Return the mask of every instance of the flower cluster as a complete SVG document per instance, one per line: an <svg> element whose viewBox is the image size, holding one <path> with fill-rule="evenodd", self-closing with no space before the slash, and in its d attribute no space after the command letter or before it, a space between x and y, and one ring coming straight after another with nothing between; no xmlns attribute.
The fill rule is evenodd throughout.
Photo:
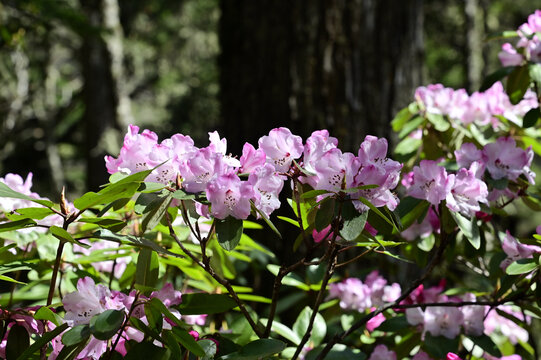
<svg viewBox="0 0 541 360"><path fill-rule="evenodd" d="M93 316L110 309L123 311L133 317L137 318L148 325L142 302L149 299L143 296L136 297L135 290L128 295L121 292L112 290L101 284L96 285L90 277L79 279L77 286L77 291L65 295L62 301L65 311L64 321L71 327L88 324ZM181 303L181 292L175 290L169 282L162 289L151 294L149 298L158 298L177 319L181 317L179 312L171 307ZM78 355L77 359L99 359L107 350L108 342L92 337L84 349ZM145 335L141 331L129 326L122 330L122 334L113 336L113 342L118 341L115 350L124 356L126 353L125 342L129 340L142 341ZM55 360L63 347L60 335L53 342L53 351L48 359ZM174 323L164 318L163 329L171 329ZM191 324L200 320L198 319L190 319ZM48 327L55 327L50 322Z"/></svg>
<svg viewBox="0 0 541 360"><path fill-rule="evenodd" d="M493 189L489 192L486 183L482 180L488 177L493 180L504 179L510 181L516 181L521 174L532 184L534 184L535 174L531 171L530 166L533 159L533 152L531 147L526 150L518 148L513 138L499 138L496 142L487 144L481 151L473 143L466 143L458 150L454 152L459 169L456 174L448 174L446 169L433 160L423 160L413 170L402 183L408 188L408 194L413 197L429 201L433 205L438 205L441 201L446 200L446 204L449 209L470 217L480 210L480 203L496 200L501 196L515 197L517 195L507 188L503 189Z"/></svg>
<svg viewBox="0 0 541 360"><path fill-rule="evenodd" d="M514 106L505 91L501 82L496 82L490 88L483 92L475 92L469 96L465 89L453 90L455 89L445 87L441 84L434 84L417 88L415 95L417 102L424 111L429 114L446 115L455 127L455 122L459 124L468 124L473 123L480 126L484 126L490 124L495 128L499 127L501 123L497 116L502 116L515 123L521 125L522 123L522 118L530 109L538 107L538 102L534 92L528 91L525 95L523 100Z"/></svg>
<svg viewBox="0 0 541 360"><path fill-rule="evenodd" d="M401 287L397 282L387 286L387 281L375 270L370 273L363 282L358 278L349 278L337 283L333 283L329 285L329 298L336 298L340 300L340 307L345 310L352 310L362 312L373 307L378 307L386 303L392 302L399 298L401 294Z"/></svg>
<svg viewBox="0 0 541 360"><path fill-rule="evenodd" d="M532 14L528 16L528 21L520 26L517 31L519 39L515 46L509 43L502 44L502 50L498 56L503 66L520 66L526 61L537 63L541 63L541 38L539 34L541 33L541 10L537 10Z"/></svg>
<svg viewBox="0 0 541 360"><path fill-rule="evenodd" d="M211 205L209 214L221 220L229 216L245 220L250 214L252 200L258 209L268 216L280 206L279 195L287 175L291 175L293 160L303 158L300 164L305 170L299 180L316 188L333 192L370 185L378 186L350 193L351 199L367 198L377 207L386 205L392 210L398 205L398 199L391 191L398 183L402 164L387 158L387 141L368 135L359 148L357 156L351 153L343 153L337 147L338 141L325 130L316 131L309 137L304 145L300 137L292 134L288 128L276 128L258 140L258 149L246 142L239 160L228 155L226 138L221 140L217 132L209 133L210 144L204 148L197 148L189 136L177 134L159 143L157 135L148 130L139 133L138 126L130 125L118 158L106 156L105 161L109 173L121 172L127 174L149 169L154 169L146 180L166 184L174 182L181 176L183 190L192 193L204 192ZM354 203L358 210L363 211L367 208L357 199ZM199 205L200 214L207 214L209 209ZM240 179L248 173L248 180Z"/></svg>

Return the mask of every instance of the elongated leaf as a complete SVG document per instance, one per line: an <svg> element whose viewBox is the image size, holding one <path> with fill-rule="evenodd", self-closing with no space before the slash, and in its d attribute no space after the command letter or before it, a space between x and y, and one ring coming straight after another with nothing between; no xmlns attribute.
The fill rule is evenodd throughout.
<svg viewBox="0 0 541 360"><path fill-rule="evenodd" d="M484 79L480 89L479 91L485 91L491 87L494 83L502 79L510 74L515 68L514 66L509 66L507 67L501 68L494 72L490 74Z"/></svg>
<svg viewBox="0 0 541 360"><path fill-rule="evenodd" d="M62 342L66 347L74 346L80 344L84 342L89 338L91 334L90 327L86 324L81 324L83 325L78 325L72 328L66 332L62 335Z"/></svg>
<svg viewBox="0 0 541 360"><path fill-rule="evenodd" d="M25 285L26 283L19 281L5 275L0 275L0 280L1 280L14 283L21 284Z"/></svg>
<svg viewBox="0 0 541 360"><path fill-rule="evenodd" d="M250 201L252 209L256 211L271 229L280 239L282 239L282 235L266 214L262 211L256 207L252 200ZM245 225L246 221L245 221L243 226L246 227Z"/></svg>
<svg viewBox="0 0 541 360"><path fill-rule="evenodd" d="M201 359L202 360L212 360L216 354L218 349L217 346L216 342L213 341L209 339L203 339L196 342L202 347L202 348L205 354L204 355Z"/></svg>
<svg viewBox="0 0 541 360"><path fill-rule="evenodd" d="M142 223L142 229L144 233L148 230L152 230L156 225L158 225L161 220L165 214L167 210L172 198L172 194L170 194L161 198L160 197L159 205L144 216Z"/></svg>
<svg viewBox="0 0 541 360"><path fill-rule="evenodd" d="M97 230L92 234L92 238L102 239L105 240L119 242L128 242L140 248L145 249L151 249L159 253L182 258L183 256L174 253L167 250L161 247L154 242L146 239L142 237L138 237L129 235L116 234L108 230Z"/></svg>
<svg viewBox="0 0 541 360"><path fill-rule="evenodd" d="M126 360L169 360L171 354L169 350L165 348L157 346L150 342L140 342L131 347L125 357Z"/></svg>
<svg viewBox="0 0 541 360"><path fill-rule="evenodd" d="M109 185L97 193L93 192L89 192L74 201L74 206L81 211L92 207L96 205L109 203L122 198L131 198L135 193L139 187L140 182L126 182L121 181Z"/></svg>
<svg viewBox="0 0 541 360"><path fill-rule="evenodd" d="M451 212L450 213L455 220L460 229L473 247L476 249L480 248L481 241L480 236L479 229L475 218L469 220L459 213Z"/></svg>
<svg viewBox="0 0 541 360"><path fill-rule="evenodd" d="M54 203L48 200L40 199L35 199L27 195L18 192L13 190L8 186L4 183L0 183L0 197L4 197L21 199L26 200L51 208L53 207Z"/></svg>
<svg viewBox="0 0 541 360"><path fill-rule="evenodd" d="M524 116L523 119L523 128L527 128L535 126L541 116L541 113L539 107L530 109Z"/></svg>
<svg viewBox="0 0 541 360"><path fill-rule="evenodd" d="M450 127L450 123L440 114L436 114L427 112L426 117L429 121L429 122L433 124L435 129L438 131L443 132L447 131Z"/></svg>
<svg viewBox="0 0 541 360"><path fill-rule="evenodd" d="M162 314L160 310L152 306L148 303L144 303L144 310L148 324L149 327L153 329L159 333L162 331L163 321Z"/></svg>
<svg viewBox="0 0 541 360"><path fill-rule="evenodd" d="M309 199L317 197L317 196L330 193L330 191L326 190L310 190L300 195L301 199Z"/></svg>
<svg viewBox="0 0 541 360"><path fill-rule="evenodd" d="M536 259L520 259L516 261L515 261L509 265L506 269L506 273L509 275L517 275L530 272L537 268L539 266L535 260Z"/></svg>
<svg viewBox="0 0 541 360"><path fill-rule="evenodd" d="M40 220L55 213L49 208L43 207L31 207L29 208L22 208L14 210L19 214L12 214L6 213L7 217L12 220L17 220L25 218L30 218L36 220Z"/></svg>
<svg viewBox="0 0 541 360"><path fill-rule="evenodd" d="M0 223L0 232L3 232L16 230L35 226L36 222L31 219L26 218L19 220L13 221Z"/></svg>
<svg viewBox="0 0 541 360"><path fill-rule="evenodd" d="M145 304L145 306L148 305L152 307L156 310L162 314L167 318L172 321L179 326L184 326L184 325L176 316L172 314L169 310L163 303L160 299L156 298L151 298L148 303ZM184 294L183 299L183 301L185 296Z"/></svg>
<svg viewBox="0 0 541 360"><path fill-rule="evenodd" d="M203 314L212 314L225 312L237 306L236 302L232 298L225 294L216 294L194 293L189 293L187 294L183 294L181 304L177 307L180 313L184 315Z"/></svg>
<svg viewBox="0 0 541 360"><path fill-rule="evenodd" d="M260 339L251 342L246 345L236 352L223 356L222 359L256 360L269 358L271 355L276 354L282 351L287 346L284 342L274 339Z"/></svg>
<svg viewBox="0 0 541 360"><path fill-rule="evenodd" d="M90 328L92 333L94 337L100 340L108 340L118 332L124 321L125 315L124 311L110 309L92 317L90 321Z"/></svg>
<svg viewBox="0 0 541 360"><path fill-rule="evenodd" d="M343 226L340 232L340 236L344 239L348 241L352 241L356 239L362 232L366 223L368 215L368 211L361 213L357 211L351 202L345 202L342 206L342 210Z"/></svg>
<svg viewBox="0 0 541 360"><path fill-rule="evenodd" d="M525 66L517 67L511 72L508 78L507 83L506 91L512 104L517 104L523 97L530 84L530 79L528 67L526 64Z"/></svg>
<svg viewBox="0 0 541 360"><path fill-rule="evenodd" d="M39 320L47 320L53 323L57 326L62 322L62 318L47 307L43 306L34 314L34 319Z"/></svg>
<svg viewBox="0 0 541 360"><path fill-rule="evenodd" d="M172 332L173 334L184 347L195 355L198 356L204 356L205 352L203 349L195 340L186 330L182 328L177 326L178 327L173 327Z"/></svg>
<svg viewBox="0 0 541 360"><path fill-rule="evenodd" d="M330 224L334 216L335 203L334 199L329 197L320 202L320 206L316 214L315 219L315 227L318 232L322 231L325 228Z"/></svg>
<svg viewBox="0 0 541 360"><path fill-rule="evenodd" d="M135 276L135 282L146 287L155 287L157 283L159 272L159 264L158 255L154 251L147 249L141 249L138 256L136 273Z"/></svg>
<svg viewBox="0 0 541 360"><path fill-rule="evenodd" d="M6 360L16 359L20 357L23 353L30 345L30 340L29 335L26 329L22 325L16 324L11 327L7 340L7 344L5 350Z"/></svg>
<svg viewBox="0 0 541 360"><path fill-rule="evenodd" d="M105 229L107 229L113 232L117 232L123 229L127 224L126 222L119 219L111 218L82 218L78 220L81 222L95 224Z"/></svg>
<svg viewBox="0 0 541 360"><path fill-rule="evenodd" d="M218 242L222 248L229 251L234 249L240 241L243 231L243 221L235 218L229 215L226 219L222 220L216 219L216 225L215 225Z"/></svg>
<svg viewBox="0 0 541 360"><path fill-rule="evenodd" d="M66 329L67 329L69 324L65 323L50 331L45 333L40 337L17 358L17 360L22 360L30 358L33 353L37 352L41 348L46 345Z"/></svg>
<svg viewBox="0 0 541 360"><path fill-rule="evenodd" d="M293 330L296 335L300 338L302 338L306 332L308 328L309 322L313 312L310 307L305 307L301 312L293 325ZM326 334L326 323L323 317L317 312L314 322L310 339L316 346L320 344Z"/></svg>
<svg viewBox="0 0 541 360"><path fill-rule="evenodd" d="M482 334L484 335L478 336L469 336L469 337L472 341L472 342L481 348L486 352L492 355L497 357L501 357L502 355L498 347L489 336Z"/></svg>
<svg viewBox="0 0 541 360"><path fill-rule="evenodd" d="M401 130L402 128L408 121L412 116L413 115L410 111L409 107L404 107L406 108L401 109L391 122L391 125L393 129L393 131L397 132Z"/></svg>

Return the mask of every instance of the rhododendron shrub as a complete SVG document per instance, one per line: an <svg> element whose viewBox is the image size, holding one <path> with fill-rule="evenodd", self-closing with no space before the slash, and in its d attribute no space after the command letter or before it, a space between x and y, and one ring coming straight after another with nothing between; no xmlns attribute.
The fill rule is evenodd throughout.
<svg viewBox="0 0 541 360"><path fill-rule="evenodd" d="M245 143L241 154L229 154L226 139L211 131L207 144L198 145L186 134L176 134L163 140L151 130L129 125L119 153L106 156L104 167L110 174L109 184L75 199L66 199L63 191L52 201L32 192L32 174L5 174L0 180L0 279L2 283L0 323L0 357L11 359L137 359L141 358L170 359L538 359L541 285L540 281L541 227L529 221L518 233L513 214L522 207L530 214L541 211L541 193L536 183L535 162L541 148L539 100L541 96L539 49L541 14L538 10L517 30L517 43L505 43L500 58L504 68L488 77L482 89L470 94L438 84L419 87L410 106L399 112L391 124L400 142L391 149L387 140L367 135L353 152L345 151L327 129L314 130L305 140L284 127L269 130L256 144Z"/></svg>

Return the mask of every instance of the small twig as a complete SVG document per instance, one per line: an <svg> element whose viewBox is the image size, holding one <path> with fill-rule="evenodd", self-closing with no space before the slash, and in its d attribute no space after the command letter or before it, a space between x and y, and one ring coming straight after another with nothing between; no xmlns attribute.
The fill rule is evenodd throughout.
<svg viewBox="0 0 541 360"><path fill-rule="evenodd" d="M351 259L344 262L336 265L337 268L341 267L356 261L362 257L374 251L376 249L373 247L369 249Z"/></svg>
<svg viewBox="0 0 541 360"><path fill-rule="evenodd" d="M110 360L112 357L117 345L118 345L120 339L123 331L128 324L131 315L137 306L140 306L137 303L139 295L139 291L138 293L137 291L129 311L124 321L123 325L122 325L109 353L108 360Z"/></svg>
<svg viewBox="0 0 541 360"><path fill-rule="evenodd" d="M185 248L181 241L178 238L173 228L169 214L165 213L169 229L171 235L186 255L188 255L193 261L210 275L220 284L225 287L228 292L236 303L242 313L258 337L263 338L263 333L252 318L245 306L236 293L229 281L219 276L210 265L210 260L203 251L203 262L198 259L192 252ZM202 250L205 250L204 245L208 239L207 237L204 241L200 241L202 246Z"/></svg>

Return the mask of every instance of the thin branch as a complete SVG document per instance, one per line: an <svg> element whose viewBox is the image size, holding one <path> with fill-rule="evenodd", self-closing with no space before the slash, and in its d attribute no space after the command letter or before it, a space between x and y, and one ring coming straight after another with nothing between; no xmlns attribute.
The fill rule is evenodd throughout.
<svg viewBox="0 0 541 360"><path fill-rule="evenodd" d="M171 235L183 251L187 255L198 265L216 280L220 284L225 287L228 292L236 303L242 313L258 337L263 338L263 333L256 324L247 310L245 306L236 293L229 281L219 276L210 265L210 260L203 252L203 262L200 261L192 252L185 248L181 241L178 238L173 228L169 214L165 213L169 229ZM202 246L202 250L206 250L203 245L208 238L201 242Z"/></svg>
<svg viewBox="0 0 541 360"><path fill-rule="evenodd" d="M356 261L362 257L374 251L376 249L373 247L369 249L351 259L344 262L336 265L337 269L339 267L341 267Z"/></svg>

